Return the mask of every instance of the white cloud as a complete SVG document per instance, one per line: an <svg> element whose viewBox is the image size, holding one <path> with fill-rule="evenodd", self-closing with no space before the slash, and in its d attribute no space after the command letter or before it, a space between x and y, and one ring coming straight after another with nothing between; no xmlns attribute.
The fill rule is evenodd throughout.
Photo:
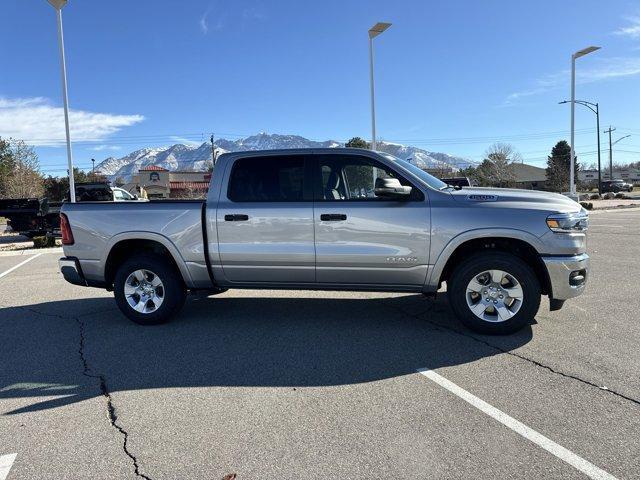
<svg viewBox="0 0 640 480"><path fill-rule="evenodd" d="M223 15L219 14L215 16L215 21L212 25L209 19L210 15L212 12L212 6L204 12L200 18L198 23L201 31L203 35L207 35L211 31L218 31L222 29L224 25Z"/></svg>
<svg viewBox="0 0 640 480"><path fill-rule="evenodd" d="M622 27L612 33L616 35L625 36L635 39L640 38L640 16L633 16L626 18L630 24L624 27Z"/></svg>
<svg viewBox="0 0 640 480"><path fill-rule="evenodd" d="M114 151L121 150L121 146L111 145L99 145L88 149L94 151Z"/></svg>
<svg viewBox="0 0 640 480"><path fill-rule="evenodd" d="M583 67L576 69L576 83L581 84L585 84L603 81L618 78L634 76L640 74L640 57L633 57L629 58L619 57L617 58L601 59L595 67ZM570 82L570 72L569 69L547 75L536 80L530 88L515 92L508 95L505 101L504 106L513 105L517 101L523 98L541 94L560 87L568 87Z"/></svg>
<svg viewBox="0 0 640 480"><path fill-rule="evenodd" d="M208 19L208 18L210 11L208 10L200 17L199 24L200 28L203 34L207 34L209 30Z"/></svg>
<svg viewBox="0 0 640 480"><path fill-rule="evenodd" d="M64 112L62 107L52 105L50 101L42 97L18 98L12 98L0 97L0 136L23 140L31 145L40 146L63 146L65 141ZM71 109L70 114L70 125L72 141L101 141L124 128L144 121L144 115L121 115L105 113L100 113Z"/></svg>
<svg viewBox="0 0 640 480"><path fill-rule="evenodd" d="M178 136L170 136L170 140L189 146L198 146L202 145L202 141L200 142Z"/></svg>

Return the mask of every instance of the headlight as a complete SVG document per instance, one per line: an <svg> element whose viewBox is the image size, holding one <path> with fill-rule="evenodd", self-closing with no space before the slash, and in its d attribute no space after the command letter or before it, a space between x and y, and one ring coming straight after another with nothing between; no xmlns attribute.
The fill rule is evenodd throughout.
<svg viewBox="0 0 640 480"><path fill-rule="evenodd" d="M583 208L580 212L549 215L546 220L548 227L555 232L566 233L583 232L588 229L588 212Z"/></svg>

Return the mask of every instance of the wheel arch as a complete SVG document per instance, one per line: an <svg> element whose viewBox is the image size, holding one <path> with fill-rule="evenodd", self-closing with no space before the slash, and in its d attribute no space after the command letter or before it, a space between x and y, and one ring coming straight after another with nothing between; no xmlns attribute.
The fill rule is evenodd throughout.
<svg viewBox="0 0 640 480"><path fill-rule="evenodd" d="M428 286L431 291L436 291L442 282L448 279L455 266L470 255L484 250L495 251L500 251L512 254L522 259L532 267L540 283L543 294L548 294L551 290L548 273L540 254L542 247L540 240L527 232L509 229L503 230L491 230L466 232L452 239L442 251L432 269Z"/></svg>
<svg viewBox="0 0 640 480"><path fill-rule="evenodd" d="M187 287L193 287L193 282L190 273L187 268L186 263L173 243L167 238L159 234L148 232L126 232L128 233L115 236L109 241L105 249L105 254L102 260L104 267L104 276L108 289L112 286L118 266L127 258L136 252L152 252L163 256L169 260L181 275L183 281Z"/></svg>

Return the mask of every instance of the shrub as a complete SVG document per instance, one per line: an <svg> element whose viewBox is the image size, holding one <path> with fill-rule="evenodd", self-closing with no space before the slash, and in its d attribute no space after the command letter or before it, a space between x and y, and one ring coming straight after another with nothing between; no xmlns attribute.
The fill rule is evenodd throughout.
<svg viewBox="0 0 640 480"><path fill-rule="evenodd" d="M590 200L597 200L601 198L601 195L597 193L595 194L593 194L590 196Z"/></svg>
<svg viewBox="0 0 640 480"><path fill-rule="evenodd" d="M607 200L612 199L614 198L614 194L610 192L608 192L603 195L603 198Z"/></svg>
<svg viewBox="0 0 640 480"><path fill-rule="evenodd" d="M45 248L54 247L56 246L55 242L55 238L52 236L35 236L37 237L33 237L34 247L35 248Z"/></svg>
<svg viewBox="0 0 640 480"><path fill-rule="evenodd" d="M624 194L625 193L620 192L619 192L615 194L615 198L620 199L624 199L628 197Z"/></svg>
<svg viewBox="0 0 640 480"><path fill-rule="evenodd" d="M592 210L593 208L593 203L589 202L580 202L581 206L586 209L588 210Z"/></svg>

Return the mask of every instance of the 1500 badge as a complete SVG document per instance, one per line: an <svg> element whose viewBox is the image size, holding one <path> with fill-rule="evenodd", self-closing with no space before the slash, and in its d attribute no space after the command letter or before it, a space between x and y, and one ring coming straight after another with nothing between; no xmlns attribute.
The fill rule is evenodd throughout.
<svg viewBox="0 0 640 480"><path fill-rule="evenodd" d="M387 262L398 263L408 263L417 262L418 258L416 257L387 257L386 260Z"/></svg>
<svg viewBox="0 0 640 480"><path fill-rule="evenodd" d="M482 194L472 194L467 196L467 199L473 201L482 201L486 202L495 201L498 199L498 195Z"/></svg>

